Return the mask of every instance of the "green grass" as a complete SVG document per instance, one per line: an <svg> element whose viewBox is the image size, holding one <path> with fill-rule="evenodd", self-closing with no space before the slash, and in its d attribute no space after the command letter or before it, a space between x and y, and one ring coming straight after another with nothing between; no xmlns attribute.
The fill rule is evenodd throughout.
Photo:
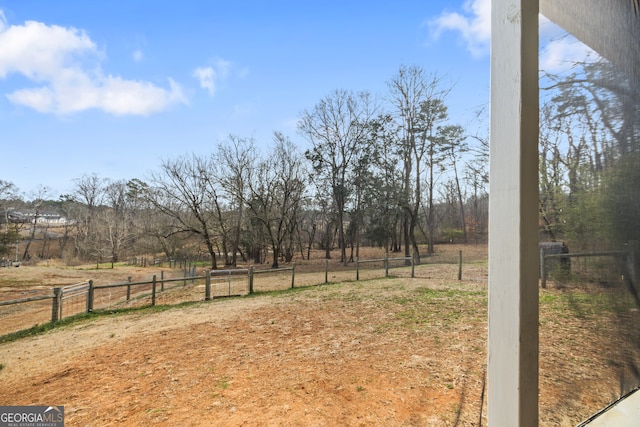
<svg viewBox="0 0 640 427"><path fill-rule="evenodd" d="M570 290L559 293L551 293L548 291L543 291L540 295L539 299L541 309L546 309L563 317L570 316L574 316L580 318L584 318L592 316L623 313L635 308L635 303L627 291L619 289L608 291L598 291Z"/></svg>
<svg viewBox="0 0 640 427"><path fill-rule="evenodd" d="M420 325L428 322L445 325L470 316L477 318L484 315L485 311L482 306L486 307L486 291L437 290L426 288L417 288L408 295L397 297L386 297L385 294L373 297L362 291L375 282L385 282L393 280L388 278L375 278L366 280L338 282L329 287L324 284L269 291L254 292L250 295L230 298L253 298L269 296L286 298L303 293L313 297L317 296L323 300L339 300L345 302L359 302L367 300L377 300L380 306L393 303L408 307L395 317L405 325ZM214 298L209 301L189 301L180 303L151 306L111 308L95 310L91 313L83 313L68 317L56 322L40 324L24 330L0 336L0 344L14 341L27 337L40 335L57 328L77 325L108 316L157 313L170 310L178 310L215 302ZM382 283L384 289L408 292L401 283L389 285ZM473 311L463 312L459 308L463 302ZM469 298L474 304L468 305ZM381 333L385 328L377 328Z"/></svg>
<svg viewBox="0 0 640 427"><path fill-rule="evenodd" d="M70 326L86 322L87 320L95 318L94 313L84 313L68 317L56 322L50 322L42 324L37 324L30 328L12 333L0 336L0 344L15 341L24 338L43 334L55 328Z"/></svg>
<svg viewBox="0 0 640 427"><path fill-rule="evenodd" d="M184 308L196 306L213 302L215 299L208 301L189 301L176 304L170 304L150 306L113 308L95 310L91 313L83 313L67 317L56 322L50 322L34 325L33 327L23 330L0 336L0 344L11 342L28 337L40 335L57 328L72 326L108 316L120 315L157 313L170 310L179 310ZM251 298L267 296L275 296L284 297L308 291L323 285L318 285L270 291L256 292L250 295L230 298ZM338 286L345 284L341 281Z"/></svg>
<svg viewBox="0 0 640 427"><path fill-rule="evenodd" d="M429 327L434 325L447 326L459 322L470 322L479 320L485 316L487 303L486 292L454 290L456 289L441 290L425 288L417 288L409 295L391 297L391 302L404 307L396 313L396 318L403 326L412 328L422 326Z"/></svg>
<svg viewBox="0 0 640 427"><path fill-rule="evenodd" d="M230 383L229 385L230 378L226 377L223 377L218 380L217 384L221 389L226 390L228 387L229 389Z"/></svg>

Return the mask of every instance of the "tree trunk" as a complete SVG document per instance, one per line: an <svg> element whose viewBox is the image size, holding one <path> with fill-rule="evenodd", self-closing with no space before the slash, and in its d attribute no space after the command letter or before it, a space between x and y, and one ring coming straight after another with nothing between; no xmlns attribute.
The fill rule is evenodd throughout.
<svg viewBox="0 0 640 427"><path fill-rule="evenodd" d="M272 245L273 259L273 261L271 267L274 268L278 268L279 266L278 260L280 255L280 251L278 247L276 245Z"/></svg>
<svg viewBox="0 0 640 427"><path fill-rule="evenodd" d="M243 210L243 201L239 200L238 214L238 218L237 220L235 238L233 244L233 250L231 264L234 268L237 264L237 254L239 250L241 234L241 229Z"/></svg>
<svg viewBox="0 0 640 427"><path fill-rule="evenodd" d="M465 216L463 198L462 196L460 183L457 170L456 164L454 159L454 170L456 186L457 189L458 201L460 209L461 224L463 233L463 243L468 243L467 229L466 224L466 220Z"/></svg>

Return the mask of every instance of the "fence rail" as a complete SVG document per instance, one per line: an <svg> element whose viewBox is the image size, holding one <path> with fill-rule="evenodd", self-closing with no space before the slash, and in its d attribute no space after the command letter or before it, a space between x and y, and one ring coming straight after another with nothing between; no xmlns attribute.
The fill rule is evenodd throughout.
<svg viewBox="0 0 640 427"><path fill-rule="evenodd" d="M637 242L633 241L627 243L627 248L624 250L603 251L591 252L561 253L551 254L546 254L543 247L540 248L540 271L541 287L545 289L549 272L547 264L547 260L578 258L603 257L611 257L620 258L626 262L626 268L628 273L633 277L632 283L636 287L639 279L635 277L640 271L637 271L638 255L640 255Z"/></svg>
<svg viewBox="0 0 640 427"><path fill-rule="evenodd" d="M256 277L272 275L279 275L290 272L291 277L288 286L293 289L296 285L296 266L294 262L290 267L273 269L255 269L253 265L243 269L217 270L205 270L204 274L196 275L195 267L184 270L184 277L165 278L162 270L159 279L155 274L151 280L132 282L130 276L126 282L102 284L96 284L91 280L71 285L60 287L55 287L52 294L35 296L5 301L0 301L0 306L6 306L44 300L51 300L51 322L55 322L71 315L67 300L83 301L83 312L91 313L95 308L104 306L104 302L96 304L96 292L108 289L121 289L126 288L126 292L116 292L115 304L128 303L132 298L132 290L139 289L135 294L136 300L150 297L150 306L156 306L157 294L173 288L164 286L170 283L182 283L184 288L188 282L204 281L204 300L215 298L246 295L256 292L254 288ZM360 281L360 271L365 264L384 263L384 276L388 278L392 262L402 261L404 266L411 266L411 277L415 277L415 266L412 257L404 257L390 258L386 255L384 258L359 260L355 260L355 279ZM227 286L222 295L212 295L212 285L219 284L225 282ZM232 289L232 282L246 278L246 285ZM325 266L325 284L329 283L329 263L326 259ZM151 288L139 290L146 285ZM111 304L111 293L107 305Z"/></svg>
<svg viewBox="0 0 640 427"><path fill-rule="evenodd" d="M86 312L89 312L89 300L88 295L92 282L90 281L80 283L59 288L60 292L54 292L54 301L52 309L52 319L62 319L63 315L63 302L72 298L77 298L85 295ZM57 314L53 312L56 310L56 298L57 300Z"/></svg>
<svg viewBox="0 0 640 427"><path fill-rule="evenodd" d="M55 296L51 295L40 295L42 296L38 296L16 299L12 300L0 301L0 306L5 306L23 303L48 299L51 299Z"/></svg>

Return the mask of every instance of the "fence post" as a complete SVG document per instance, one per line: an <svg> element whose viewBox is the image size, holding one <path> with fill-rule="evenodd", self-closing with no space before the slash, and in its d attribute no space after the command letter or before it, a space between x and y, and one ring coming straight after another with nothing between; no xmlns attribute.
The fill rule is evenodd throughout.
<svg viewBox="0 0 640 427"><path fill-rule="evenodd" d="M126 301L129 301L130 299L131 285L129 284L127 286ZM132 283L131 282L131 276L129 276L128 279L128 283Z"/></svg>
<svg viewBox="0 0 640 427"><path fill-rule="evenodd" d="M292 263L292 275L291 286L292 290L294 288L295 278L295 263Z"/></svg>
<svg viewBox="0 0 640 427"><path fill-rule="evenodd" d="M389 275L389 265L388 252L385 252L384 261L385 273L385 277L388 277Z"/></svg>
<svg viewBox="0 0 640 427"><path fill-rule="evenodd" d="M631 284L636 291L640 290L640 267L639 263L640 249L640 241L632 240L627 243L628 249L626 263L627 261L627 271L629 275L629 280Z"/></svg>
<svg viewBox="0 0 640 427"><path fill-rule="evenodd" d="M231 270L229 270L228 273L228 296L231 296Z"/></svg>
<svg viewBox="0 0 640 427"><path fill-rule="evenodd" d="M183 270L183 279L184 277L183 283L183 287L186 287L187 282L186 278L187 280L187 271L186 266Z"/></svg>
<svg viewBox="0 0 640 427"><path fill-rule="evenodd" d="M86 299L86 307L85 312L88 313L90 312L90 288L91 284L89 283L88 282L89 287L87 288Z"/></svg>
<svg viewBox="0 0 640 427"><path fill-rule="evenodd" d="M160 272L161 278L161 292L164 292L164 271L162 271Z"/></svg>
<svg viewBox="0 0 640 427"><path fill-rule="evenodd" d="M415 278L415 257L413 253L412 252L411 259L411 278Z"/></svg>
<svg viewBox="0 0 640 427"><path fill-rule="evenodd" d="M328 259L325 259L325 284L329 283L328 282Z"/></svg>
<svg viewBox="0 0 640 427"><path fill-rule="evenodd" d="M248 276L248 280L249 294L253 294L254 290L254 285L253 281L254 277L254 266L252 265L249 266Z"/></svg>
<svg viewBox="0 0 640 427"><path fill-rule="evenodd" d="M93 311L94 299L94 287L93 280L89 280L89 287L87 297L87 312L91 312Z"/></svg>
<svg viewBox="0 0 640 427"><path fill-rule="evenodd" d="M359 257L356 257L355 261L356 267L356 281L359 281Z"/></svg>
<svg viewBox="0 0 640 427"><path fill-rule="evenodd" d="M544 247L540 247L539 250L539 260L540 268L541 286L542 288L546 288L546 277L545 258L545 254Z"/></svg>
<svg viewBox="0 0 640 427"><path fill-rule="evenodd" d="M461 281L462 279L462 250L460 250L458 255L458 280Z"/></svg>
<svg viewBox="0 0 640 427"><path fill-rule="evenodd" d="M197 269L196 265L193 265L192 268L190 275L191 273L191 278L192 278L191 282L192 286L194 283Z"/></svg>
<svg viewBox="0 0 640 427"><path fill-rule="evenodd" d="M205 272L205 301L207 301L211 299L211 272L208 268Z"/></svg>
<svg viewBox="0 0 640 427"><path fill-rule="evenodd" d="M156 300L156 275L153 275L152 282L152 306L155 306Z"/></svg>
<svg viewBox="0 0 640 427"><path fill-rule="evenodd" d="M52 322L55 322L61 319L60 306L61 302L62 292L60 287L56 287L53 291L54 291L54 295L52 301Z"/></svg>

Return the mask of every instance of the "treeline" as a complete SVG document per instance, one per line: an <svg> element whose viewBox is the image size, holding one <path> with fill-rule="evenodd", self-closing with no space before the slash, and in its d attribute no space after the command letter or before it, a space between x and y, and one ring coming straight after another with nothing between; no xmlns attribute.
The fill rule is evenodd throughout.
<svg viewBox="0 0 640 427"><path fill-rule="evenodd" d="M74 180L73 192L53 200L44 186L26 202L12 183L0 180L0 253L21 259L61 256L69 260L121 260L137 254L163 254L169 258L209 257L212 267L238 264L238 257L255 263L291 261L294 256L309 257L311 249L324 249L328 258L332 249L340 248L342 262L353 261L362 245L382 246L420 261L422 247L429 255L437 242L483 242L486 238L488 141L449 121L446 101L449 89L438 75L426 73L421 67L401 67L388 82L388 92L379 100L367 92L333 91L299 116L298 131L311 148L302 153L289 137L276 131L270 144L233 134L216 145L208 156L186 155L165 161L143 179L116 181L87 174ZM640 137L639 85L618 73L609 63L575 64L570 74L541 76L540 153L540 227L542 240L565 241L574 250L603 250L620 247L629 240L640 240ZM36 219L52 212L61 215L69 221L55 225ZM265 154L257 146L270 146Z"/></svg>
<svg viewBox="0 0 640 427"><path fill-rule="evenodd" d="M258 263L269 262L275 267L296 257L308 258L312 249L324 249L328 258L332 249L340 248L342 263L353 261L362 245L376 245L420 259L420 248L426 246L427 254L433 252L436 242L485 242L487 225L487 178L488 142L450 121L446 101L450 89L437 74L429 74L418 66L402 67L388 82L388 92L379 99L366 92L335 90L299 116L298 131L311 147L303 153L286 135L276 131L270 144L234 134L217 144L208 155L187 154L163 161L158 170L150 171L144 179L117 181L95 175L84 175L74 180L73 191L54 200L45 186L27 202L12 183L0 180L1 252L8 257L20 239L20 259L60 256L68 260L122 260L138 254L163 254L169 258L208 256L212 268L247 261ZM66 219L55 224L43 216L54 213ZM257 148L269 145L266 153ZM30 245L38 240L37 251Z"/></svg>
<svg viewBox="0 0 640 427"><path fill-rule="evenodd" d="M610 63L602 62L575 64L570 73L562 76L543 75L540 135L540 213L541 229L545 239L566 241L573 251L591 251L619 249L629 240L640 240L640 86L637 81L618 72Z"/></svg>

